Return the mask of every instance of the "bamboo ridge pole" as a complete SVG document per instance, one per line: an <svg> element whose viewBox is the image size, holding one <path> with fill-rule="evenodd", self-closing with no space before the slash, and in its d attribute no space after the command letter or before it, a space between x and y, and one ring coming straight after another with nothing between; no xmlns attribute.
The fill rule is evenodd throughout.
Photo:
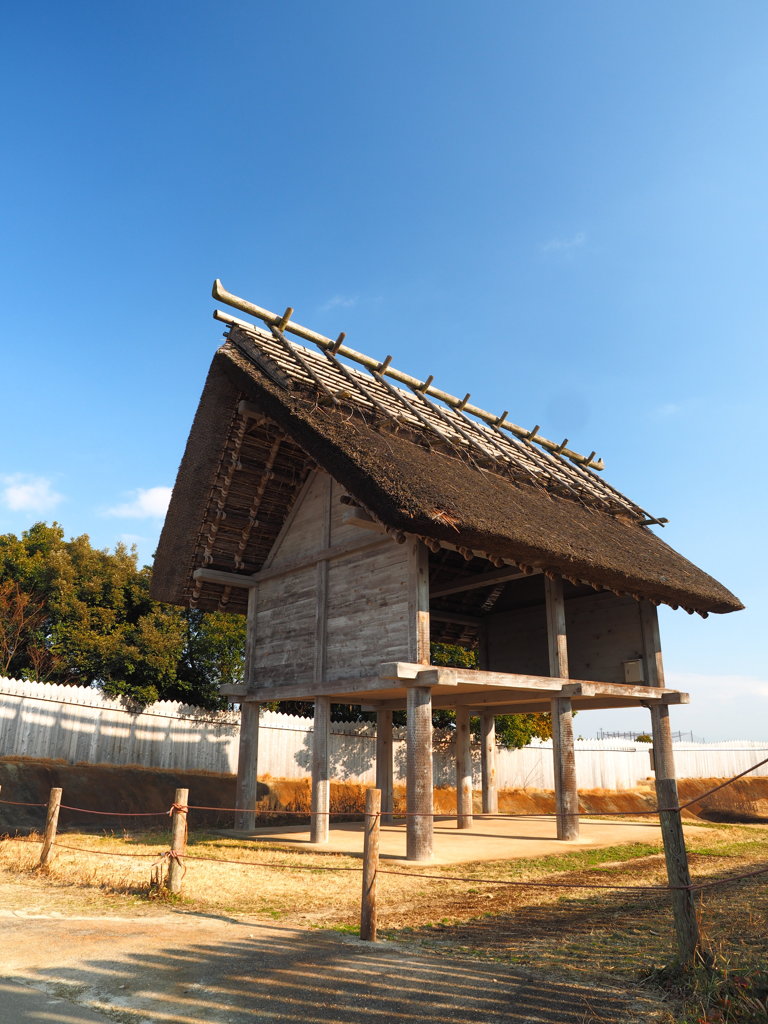
<svg viewBox="0 0 768 1024"><path fill-rule="evenodd" d="M376 898L380 826L381 790L370 788L366 793L362 887L360 938L365 941L376 941L377 931L377 915Z"/></svg>
<svg viewBox="0 0 768 1024"><path fill-rule="evenodd" d="M595 458L593 453L588 457L564 447L564 443L556 443L538 434L538 426L532 431L506 420L506 414L498 416L433 386L430 379L425 382L353 349L321 334L254 304L231 293L216 278L212 290L213 298L261 320L270 327L276 327L314 344L323 350L346 357L375 372L386 375L410 388L435 397L450 407L474 416L496 429L505 430L522 440L534 442L547 451L565 456L574 463L596 470L604 470L604 460ZM237 320L215 310L214 317L225 322ZM246 328L253 326L244 322Z"/></svg>
<svg viewBox="0 0 768 1024"><path fill-rule="evenodd" d="M49 797L43 843L37 868L47 869L57 831L57 826L62 796L62 788L51 788Z"/></svg>
<svg viewBox="0 0 768 1024"><path fill-rule="evenodd" d="M181 893L184 870L179 858L185 856L187 841L187 812L189 791L186 787L175 790L172 812L171 849L169 859L167 887L171 893Z"/></svg>

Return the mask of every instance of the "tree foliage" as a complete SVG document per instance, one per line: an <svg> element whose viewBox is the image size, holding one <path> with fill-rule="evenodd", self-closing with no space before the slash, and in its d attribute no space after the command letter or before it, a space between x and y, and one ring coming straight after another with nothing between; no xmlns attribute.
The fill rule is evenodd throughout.
<svg viewBox="0 0 768 1024"><path fill-rule="evenodd" d="M501 746L512 749L524 747L534 738L546 739L552 737L551 716L546 713L528 713L513 715L496 715L496 740ZM432 643L431 648L431 660L433 664L478 669L477 651L452 644ZM440 711L435 713L441 717L434 724L446 725L455 720L455 713L451 711ZM475 720L472 733L477 737L479 733L479 723Z"/></svg>
<svg viewBox="0 0 768 1024"><path fill-rule="evenodd" d="M220 682L235 682L243 677L244 623L241 616L207 614L153 602L149 597L150 567L138 567L136 552L118 543L114 551L95 549L86 535L66 541L60 525L37 523L19 537L9 534L0 536L0 616L7 621L0 634L0 667L5 675L62 683L100 686L106 691L144 705L158 699L179 700L211 708L227 706L218 689Z"/></svg>

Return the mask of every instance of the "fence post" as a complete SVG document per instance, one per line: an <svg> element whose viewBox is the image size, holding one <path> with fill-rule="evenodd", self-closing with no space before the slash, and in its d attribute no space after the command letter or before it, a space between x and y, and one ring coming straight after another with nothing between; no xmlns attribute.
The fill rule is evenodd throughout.
<svg viewBox="0 0 768 1024"><path fill-rule="evenodd" d="M379 853L379 842L381 799L381 790L371 788L366 793L362 887L360 938L365 941L376 941L377 925L376 898L377 876Z"/></svg>
<svg viewBox="0 0 768 1024"><path fill-rule="evenodd" d="M57 826L62 796L62 788L51 788L49 797L43 843L37 868L47 868L57 831Z"/></svg>
<svg viewBox="0 0 768 1024"><path fill-rule="evenodd" d="M187 809L189 790L184 788L175 790L174 803L172 811L171 854L169 860L167 887L171 893L180 893L182 888L183 866L178 858L184 856L186 852L187 830Z"/></svg>

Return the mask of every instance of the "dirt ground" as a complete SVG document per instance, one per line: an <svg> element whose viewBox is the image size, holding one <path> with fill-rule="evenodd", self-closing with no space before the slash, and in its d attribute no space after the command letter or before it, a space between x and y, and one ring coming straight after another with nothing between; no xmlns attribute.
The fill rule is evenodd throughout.
<svg viewBox="0 0 768 1024"><path fill-rule="evenodd" d="M307 1024L378 1024L389 1019L404 1024L488 1024L628 1022L659 1019L661 1005L648 994L610 985L554 978L500 964L424 950L398 942L363 943L356 937L336 932L293 928L251 920L184 912L149 912L136 916L39 915L22 908L4 912L1 923L3 974L16 988L0 982L0 1021L4 1024L50 1021L66 1024L103 1020L139 1024L247 1024L279 1021ZM84 1009L94 1016L80 1017Z"/></svg>
<svg viewBox="0 0 768 1024"><path fill-rule="evenodd" d="M576 884L653 885L665 882L660 843L624 820L614 824L629 842L606 836L542 858L545 835L518 836L519 849L498 847L497 825L483 823L495 860L480 862L474 847L484 836L458 836L452 822L439 837L437 863L417 868L399 863L400 828L392 830L392 850L385 849L379 896L381 942L363 944L354 932L359 912L360 859L350 847L351 825L339 828L338 848L321 855L307 849L302 828L285 830L271 843L209 831L214 822L197 820L192 830L184 897L175 901L148 899L149 866L168 845L167 820L156 832L128 834L113 826L100 834L80 832L73 811L59 840L75 848L57 850L55 867L47 877L32 871L39 845L4 842L0 851L0 1024L99 1024L237 1024L284 1021L305 1024L607 1024L645 1021L669 1024L680 1019L661 991L638 980L653 966L668 963L676 946L667 897L621 889L583 890ZM708 892L702 900L702 922L708 943L733 963L764 964L768 959L768 876ZM714 825L698 821L688 825L693 876L711 879L768 864L768 829L758 824ZM50 765L30 769L5 763L3 797L37 799L52 784L62 784L71 793L79 776ZM104 800L112 807L115 792L127 793L125 811L147 808L146 773L105 777ZM741 821L765 820L767 779L736 793ZM637 810L653 797L642 792L629 795L590 794L596 809ZM188 782L155 772L152 806L165 806L168 789ZM302 794L273 786L266 798L282 807L301 806ZM545 814L552 795L524 793L522 812ZM505 879L557 879L565 889L518 888ZM82 772L84 788L71 803L94 808L93 776ZM227 805L219 780L210 778L204 802ZM464 844L464 853L441 855L443 840ZM582 827L597 839L604 823L583 821ZM30 808L27 829L39 827L40 808ZM254 861L249 867L224 864L226 858ZM707 786L697 779L696 792L680 794L690 799ZM17 825L20 808L7 807ZM336 794L349 804L355 793ZM620 799L633 806L608 807ZM422 870L435 878L411 877Z"/></svg>

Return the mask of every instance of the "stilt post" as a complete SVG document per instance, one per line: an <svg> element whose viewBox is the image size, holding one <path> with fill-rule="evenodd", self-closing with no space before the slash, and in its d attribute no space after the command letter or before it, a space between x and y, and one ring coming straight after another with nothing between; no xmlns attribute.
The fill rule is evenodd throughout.
<svg viewBox="0 0 768 1024"><path fill-rule="evenodd" d="M314 725L312 749L312 781L311 831L310 842L315 843L325 843L329 841L330 778L329 761L330 715L330 697L317 697L314 706Z"/></svg>
<svg viewBox="0 0 768 1024"><path fill-rule="evenodd" d="M393 799L393 725L392 710L379 710L376 717L377 721L376 730L376 789L380 791L381 807L381 824L392 825Z"/></svg>
<svg viewBox="0 0 768 1024"><path fill-rule="evenodd" d="M260 704L244 699L240 706L240 730L235 805L238 809L235 818L235 826L236 830L251 831L255 828L256 810L258 798L258 784L257 780L260 713ZM258 587L251 587L248 592L248 597L244 678L246 689L254 685L256 645L256 627L258 604Z"/></svg>
<svg viewBox="0 0 768 1024"><path fill-rule="evenodd" d="M480 717L481 727L481 764L482 786L482 814L498 814L497 759L495 724L495 715L491 712L483 712Z"/></svg>
<svg viewBox="0 0 768 1024"><path fill-rule="evenodd" d="M457 804L457 829L470 829L473 824L473 775L471 749L470 716L468 707L459 706L456 710L456 782Z"/></svg>
<svg viewBox="0 0 768 1024"><path fill-rule="evenodd" d="M575 757L572 718L572 707L570 698L558 696L552 699L551 706L557 833L558 840L576 840L579 835L579 802L575 766ZM569 676L565 613L562 579L545 577L545 592L550 675L567 680Z"/></svg>
<svg viewBox="0 0 768 1024"><path fill-rule="evenodd" d="M431 688L422 686L409 686L407 698L407 821L406 827L407 841L407 860L428 861L432 858L433 838L433 777L432 754L432 711Z"/></svg>

